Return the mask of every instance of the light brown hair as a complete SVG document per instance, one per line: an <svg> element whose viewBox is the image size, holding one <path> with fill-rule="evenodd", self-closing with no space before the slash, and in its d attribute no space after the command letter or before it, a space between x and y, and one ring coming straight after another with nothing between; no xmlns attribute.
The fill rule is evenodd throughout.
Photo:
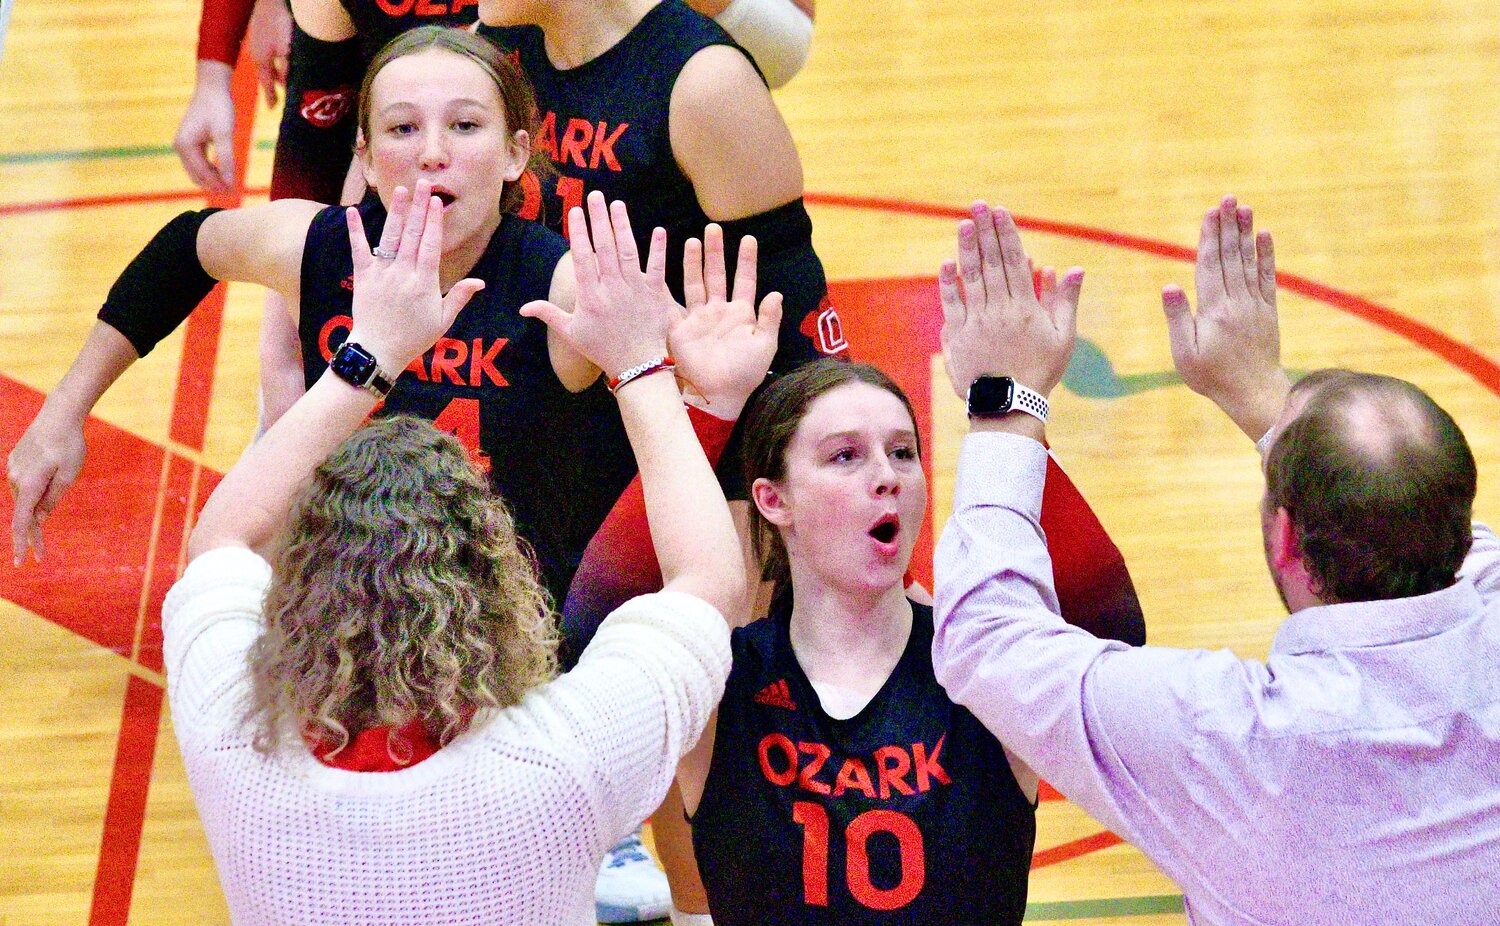
<svg viewBox="0 0 1500 926"><path fill-rule="evenodd" d="M466 730L477 709L508 707L556 674L556 631L548 597L538 580L535 565L517 536L511 516L456 439L415 418L398 416L367 425L348 439L316 472L297 500L273 561L273 578L265 605L265 629L250 651L251 699L247 716L256 727L255 747L269 753L299 734L309 742L341 749L362 729L420 721L440 744ZM410 760L393 738L392 757L399 762Z"/></svg>

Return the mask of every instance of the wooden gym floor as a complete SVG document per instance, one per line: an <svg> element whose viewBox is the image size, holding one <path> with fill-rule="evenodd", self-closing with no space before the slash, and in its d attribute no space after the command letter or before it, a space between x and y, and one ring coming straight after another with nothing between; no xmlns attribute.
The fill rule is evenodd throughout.
<svg viewBox="0 0 1500 926"><path fill-rule="evenodd" d="M1173 381L1157 293L1165 282L1187 283L1200 213L1231 191L1277 236L1286 363L1298 369L1340 364L1394 373L1420 383L1460 420L1481 464L1478 517L1500 520L1500 9L1460 0L1049 3L822 0L812 63L778 98L803 152L819 247L858 354L894 371L930 417L935 524L946 516L962 416L936 361L935 267L951 250L955 214L975 196L1004 204L1028 219L1027 245L1039 262L1087 266L1079 357L1058 399L1052 442L1128 557L1157 643L1264 654L1282 613L1264 571L1255 515L1261 487L1254 450L1211 406ZM251 434L259 293L236 287L176 336L132 370L96 410L89 468L49 525L47 562L0 574L0 924L213 924L227 919L162 704L158 605L177 570L190 515ZM17 6L0 76L0 444L7 452L74 354L114 276L162 222L199 202L168 145L189 93L198 8L190 2L83 1ZM1043 803L1029 919L1143 925L1183 923L1178 891L1145 860L1064 801ZM246 199L267 183L274 113L256 113Z"/></svg>

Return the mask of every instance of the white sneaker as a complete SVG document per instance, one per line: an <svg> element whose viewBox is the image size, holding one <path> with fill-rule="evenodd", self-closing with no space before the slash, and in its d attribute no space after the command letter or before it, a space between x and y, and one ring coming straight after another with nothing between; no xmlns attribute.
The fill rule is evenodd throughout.
<svg viewBox="0 0 1500 926"><path fill-rule="evenodd" d="M672 908L670 887L665 874L642 846L640 831L635 831L607 853L596 884L595 896L597 921L607 924L641 922L668 917Z"/></svg>

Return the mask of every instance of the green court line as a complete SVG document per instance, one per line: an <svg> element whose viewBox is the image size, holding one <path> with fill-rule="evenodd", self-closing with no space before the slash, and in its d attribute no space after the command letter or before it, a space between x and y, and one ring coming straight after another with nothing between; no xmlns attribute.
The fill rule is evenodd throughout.
<svg viewBox="0 0 1500 926"><path fill-rule="evenodd" d="M0 153L0 165L16 165L152 157L175 154L171 145L142 145L99 148L25 152ZM254 145L257 150L270 150L275 144L269 140L261 140Z"/></svg>
<svg viewBox="0 0 1500 926"><path fill-rule="evenodd" d="M1073 901L1033 902L1028 904L1025 916L1026 923L1090 919L1106 917L1128 917L1180 913L1184 912L1182 895L1158 895L1150 896Z"/></svg>

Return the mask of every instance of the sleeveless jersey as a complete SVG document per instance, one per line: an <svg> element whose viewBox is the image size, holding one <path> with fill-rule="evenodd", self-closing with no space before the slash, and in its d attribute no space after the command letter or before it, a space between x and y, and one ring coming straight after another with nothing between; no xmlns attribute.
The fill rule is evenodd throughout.
<svg viewBox="0 0 1500 926"><path fill-rule="evenodd" d="M478 20L478 0L339 0L355 26L363 58L367 64L381 48L393 38L413 28L426 25L469 26Z"/></svg>
<svg viewBox="0 0 1500 926"><path fill-rule="evenodd" d="M376 415L409 414L432 421L439 429L455 434L468 447L512 512L520 535L532 546L553 601L562 602L583 550L637 470L616 405L601 380L578 395L568 392L551 369L545 324L518 314L522 304L548 296L552 274L567 244L537 224L507 215L470 275L487 283L459 314L447 334L402 373ZM309 228L302 265L299 331L306 382L309 386L321 376L334 352L347 336L351 324L352 269L346 220L340 206L320 211ZM359 206L371 244L378 242L386 211L372 197Z"/></svg>
<svg viewBox="0 0 1500 926"><path fill-rule="evenodd" d="M690 237L701 237L709 220L699 205L693 186L676 162L668 133L671 92L684 66L699 50L716 44L738 47L720 26L676 0L662 0L612 48L584 64L563 71L554 67L545 50L543 31L536 26L481 28L480 33L513 52L534 86L541 123L532 147L546 153L559 173L539 183L528 174L527 202L520 213L562 233L569 208L583 204L586 193L601 189L609 200L623 200L629 207L632 226L645 252L653 227L665 227L676 260L667 264L680 281L682 244Z"/></svg>
<svg viewBox="0 0 1500 926"><path fill-rule="evenodd" d="M724 926L756 924L1018 924L1022 921L1035 834L1034 809L1015 782L1000 743L965 709L952 703L934 678L931 659L932 609L915 603L911 638L890 677L862 712L844 721L827 716L795 657L789 638L789 606L732 634L733 669L718 711L714 750L701 804L691 822L695 852L715 923Z"/></svg>

